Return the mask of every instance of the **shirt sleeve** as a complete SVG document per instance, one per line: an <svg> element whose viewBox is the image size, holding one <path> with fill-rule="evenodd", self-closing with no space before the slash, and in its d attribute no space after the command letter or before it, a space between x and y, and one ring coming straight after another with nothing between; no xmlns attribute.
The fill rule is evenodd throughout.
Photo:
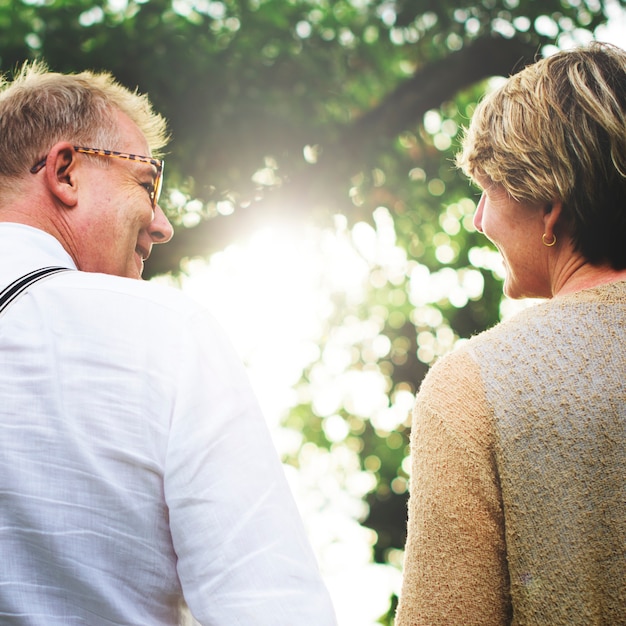
<svg viewBox="0 0 626 626"><path fill-rule="evenodd" d="M505 548L503 511L493 451L493 431L478 368L466 352L460 351L445 358L430 371L418 395L414 411L411 439L412 468L410 482L409 517L402 590L395 626L450 626L467 625L503 626L510 623L509 583Z"/></svg>
<svg viewBox="0 0 626 626"><path fill-rule="evenodd" d="M173 544L178 560L177 568L185 599L195 619L203 625L256 626L329 626L336 623L332 606L267 427L253 394L243 367L220 331L208 316L197 316L187 329L174 375L178 378L177 398L173 412L165 468L164 487Z"/></svg>

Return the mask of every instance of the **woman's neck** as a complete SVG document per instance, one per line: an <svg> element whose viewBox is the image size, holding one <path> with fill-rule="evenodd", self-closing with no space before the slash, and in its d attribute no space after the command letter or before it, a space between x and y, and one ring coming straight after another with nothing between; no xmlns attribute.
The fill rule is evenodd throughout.
<svg viewBox="0 0 626 626"><path fill-rule="evenodd" d="M622 270L617 270L607 265L598 266L587 263L568 277L555 291L555 296L560 296L595 287L613 282L626 281L626 269Z"/></svg>

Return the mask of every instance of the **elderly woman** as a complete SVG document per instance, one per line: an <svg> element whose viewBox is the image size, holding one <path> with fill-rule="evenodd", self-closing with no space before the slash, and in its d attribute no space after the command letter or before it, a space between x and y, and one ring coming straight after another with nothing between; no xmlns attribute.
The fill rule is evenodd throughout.
<svg viewBox="0 0 626 626"><path fill-rule="evenodd" d="M484 191L474 218L475 227L497 246L506 267L505 293L512 298L537 297L550 299L477 336L440 361L427 375L416 400L412 436L412 471L404 581L395 626L438 625L617 625L626 623L626 52L598 42L585 48L562 52L533 64L511 78L477 107L457 162Z"/></svg>

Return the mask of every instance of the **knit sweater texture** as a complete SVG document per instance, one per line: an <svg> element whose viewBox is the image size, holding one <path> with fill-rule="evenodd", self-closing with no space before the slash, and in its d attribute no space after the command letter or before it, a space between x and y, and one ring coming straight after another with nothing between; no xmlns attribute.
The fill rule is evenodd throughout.
<svg viewBox="0 0 626 626"><path fill-rule="evenodd" d="M626 282L617 282L553 299L528 309L463 344L432 367L418 394L413 418L411 491L403 586L395 626L480 625L626 626Z"/></svg>

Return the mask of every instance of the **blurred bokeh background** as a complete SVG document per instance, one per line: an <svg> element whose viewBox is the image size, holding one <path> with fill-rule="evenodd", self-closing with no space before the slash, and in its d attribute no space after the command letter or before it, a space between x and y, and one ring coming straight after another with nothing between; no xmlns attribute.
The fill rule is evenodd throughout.
<svg viewBox="0 0 626 626"><path fill-rule="evenodd" d="M343 626L391 625L400 583L407 503L410 412L416 390L431 363L458 343L527 304L502 299L500 255L471 227L478 194L452 164L462 131L482 93L535 58L597 38L626 47L626 0L51 0L0 0L0 69L8 74L27 59L42 58L56 71L108 70L127 86L149 94L157 110L169 119L173 139L168 149L163 207L177 227L172 243L156 248L146 267L145 277L174 285L205 304L221 322L246 365L269 424Z"/></svg>

